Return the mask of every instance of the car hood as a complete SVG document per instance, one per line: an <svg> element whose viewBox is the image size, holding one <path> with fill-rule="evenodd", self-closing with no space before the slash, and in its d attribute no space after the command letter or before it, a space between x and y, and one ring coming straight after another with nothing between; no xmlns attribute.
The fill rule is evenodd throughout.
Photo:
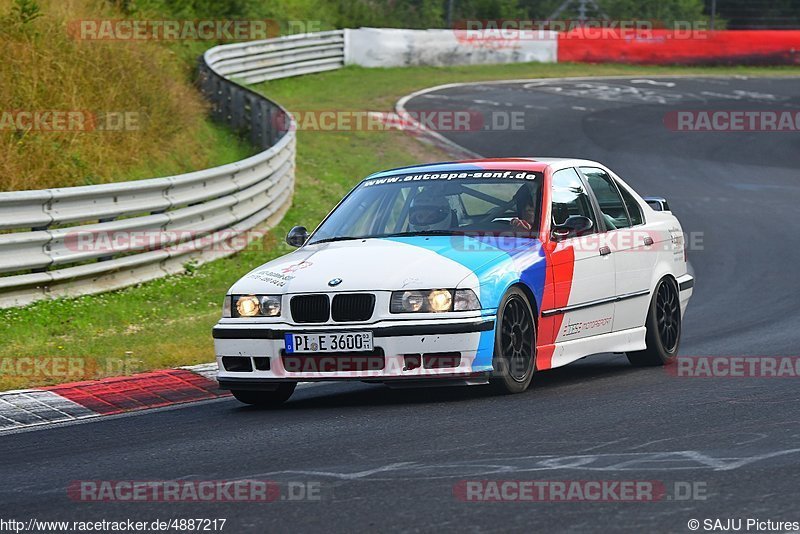
<svg viewBox="0 0 800 534"><path fill-rule="evenodd" d="M479 290L478 276L483 267L509 258L509 252L474 238L462 236L412 236L408 237L361 239L308 245L292 253L267 263L244 276L229 291L234 294L273 294L330 291L366 291L461 287Z"/></svg>

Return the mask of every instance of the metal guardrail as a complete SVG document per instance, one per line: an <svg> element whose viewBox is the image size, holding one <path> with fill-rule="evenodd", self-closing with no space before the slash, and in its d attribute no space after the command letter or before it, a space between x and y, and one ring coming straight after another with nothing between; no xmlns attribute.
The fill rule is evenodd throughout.
<svg viewBox="0 0 800 534"><path fill-rule="evenodd" d="M343 30L286 36L281 38L219 46L208 50L205 55L206 60L221 75L239 82L250 84L270 80L337 69L344 66L344 57L345 39Z"/></svg>
<svg viewBox="0 0 800 534"><path fill-rule="evenodd" d="M100 185L0 193L0 241L0 307L18 306L51 296L74 296L116 289L182 271L189 260L201 263L231 254L247 245L241 234L256 228L265 229L276 225L290 206L294 185L296 139L288 112L276 103L234 82L250 83L340 68L344 61L344 37L341 31L283 37L262 41L217 46L207 51L199 62L199 86L211 103L213 117L244 135L263 152L241 161L210 169L169 177ZM80 247L81 241L118 235L158 234L157 248L137 239L109 240L113 247Z"/></svg>

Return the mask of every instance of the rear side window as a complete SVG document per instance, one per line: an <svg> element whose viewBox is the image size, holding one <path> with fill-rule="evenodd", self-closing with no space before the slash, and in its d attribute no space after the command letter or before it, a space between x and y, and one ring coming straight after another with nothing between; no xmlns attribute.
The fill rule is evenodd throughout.
<svg viewBox="0 0 800 534"><path fill-rule="evenodd" d="M607 229L611 230L631 227L631 225L626 206L614 181L606 172L598 168L582 167L581 171L584 175L598 202Z"/></svg>
<svg viewBox="0 0 800 534"><path fill-rule="evenodd" d="M626 188L619 184L619 189L621 193L628 210L629 215L633 226L644 224L643 217L640 205Z"/></svg>

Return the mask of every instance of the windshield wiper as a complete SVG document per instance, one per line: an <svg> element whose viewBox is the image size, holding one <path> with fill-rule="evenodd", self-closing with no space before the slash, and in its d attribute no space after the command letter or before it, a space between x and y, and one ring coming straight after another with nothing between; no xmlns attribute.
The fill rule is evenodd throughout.
<svg viewBox="0 0 800 534"><path fill-rule="evenodd" d="M338 237L333 237L321 239L308 243L310 245L322 243L341 241L352 240L364 239L368 237L362 236L336 236Z"/></svg>
<svg viewBox="0 0 800 534"><path fill-rule="evenodd" d="M448 236L455 235L459 232L452 230L419 230L421 231L405 232L401 232L372 236L378 238L394 237L413 236Z"/></svg>
<svg viewBox="0 0 800 534"><path fill-rule="evenodd" d="M416 236L429 236L456 235L456 232L452 230L419 230L421 231L409 232L399 232L386 234L359 236L340 236L321 239L307 243L310 245L331 242L351 240L370 239L393 237Z"/></svg>

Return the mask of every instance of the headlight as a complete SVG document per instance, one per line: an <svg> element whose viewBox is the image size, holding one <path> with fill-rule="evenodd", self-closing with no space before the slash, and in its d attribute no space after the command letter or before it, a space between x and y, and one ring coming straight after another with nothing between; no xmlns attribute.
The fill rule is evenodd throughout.
<svg viewBox="0 0 800 534"><path fill-rule="evenodd" d="M255 296L251 295L249 296L242 296L237 299L236 308L238 316L243 317L252 317L258 315L260 312L259 299Z"/></svg>
<svg viewBox="0 0 800 534"><path fill-rule="evenodd" d="M400 292L392 294L392 312L416 312L421 311L426 302L426 298L424 293L420 291L408 291L400 293ZM396 297L399 298L399 302L396 302Z"/></svg>
<svg viewBox="0 0 800 534"><path fill-rule="evenodd" d="M276 295L266 295L260 297L260 305L261 315L269 317L279 316L281 312L281 297Z"/></svg>
<svg viewBox="0 0 800 534"><path fill-rule="evenodd" d="M472 290L465 289L455 291L454 311L473 311L481 309L481 304L477 296Z"/></svg>
<svg viewBox="0 0 800 534"><path fill-rule="evenodd" d="M480 310L480 303L474 292L468 289L436 289L432 290L414 290L393 292L391 296L390 313L413 313L418 312L437 313L455 311L471 311Z"/></svg>
<svg viewBox="0 0 800 534"><path fill-rule="evenodd" d="M233 317L272 317L279 316L281 312L281 297L278 295L232 295Z"/></svg>
<svg viewBox="0 0 800 534"><path fill-rule="evenodd" d="M431 311L436 312L444 312L452 310L453 298L452 293L448 290L433 290L428 296L428 301Z"/></svg>

